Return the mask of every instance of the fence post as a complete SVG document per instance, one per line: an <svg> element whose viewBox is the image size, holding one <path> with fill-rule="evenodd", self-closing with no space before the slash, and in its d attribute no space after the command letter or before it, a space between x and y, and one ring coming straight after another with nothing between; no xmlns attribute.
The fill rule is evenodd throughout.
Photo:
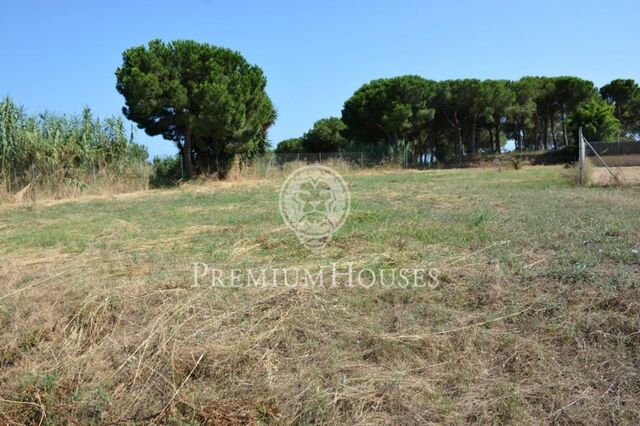
<svg viewBox="0 0 640 426"><path fill-rule="evenodd" d="M31 168L32 181L31 182L31 198L33 203L35 204L36 202L36 190L35 186L36 182L36 176L35 165L36 164L32 163Z"/></svg>
<svg viewBox="0 0 640 426"><path fill-rule="evenodd" d="M585 153L585 147L583 135L581 126L578 131L579 147L579 184L584 186L584 173Z"/></svg>

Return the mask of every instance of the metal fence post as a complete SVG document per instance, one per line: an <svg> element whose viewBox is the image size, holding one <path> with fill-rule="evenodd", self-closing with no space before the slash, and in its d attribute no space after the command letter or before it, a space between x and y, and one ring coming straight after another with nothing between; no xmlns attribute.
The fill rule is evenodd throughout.
<svg viewBox="0 0 640 426"><path fill-rule="evenodd" d="M585 153L585 147L583 135L581 126L578 131L579 145L579 184L584 186L584 173Z"/></svg>

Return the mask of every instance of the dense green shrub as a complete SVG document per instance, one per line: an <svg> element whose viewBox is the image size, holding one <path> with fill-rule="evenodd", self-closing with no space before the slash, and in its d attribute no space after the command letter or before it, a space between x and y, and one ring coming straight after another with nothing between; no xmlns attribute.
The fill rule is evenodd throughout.
<svg viewBox="0 0 640 426"><path fill-rule="evenodd" d="M177 184L183 177L181 162L181 157L177 154L176 156L164 157L155 157L153 160L153 171L150 180L150 185L157 188L173 186Z"/></svg>

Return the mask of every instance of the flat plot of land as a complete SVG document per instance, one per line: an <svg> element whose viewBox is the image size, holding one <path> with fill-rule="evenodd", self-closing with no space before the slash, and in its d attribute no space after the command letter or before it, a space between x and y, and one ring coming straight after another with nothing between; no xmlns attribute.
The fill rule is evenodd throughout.
<svg viewBox="0 0 640 426"><path fill-rule="evenodd" d="M3 208L0 218L0 422L65 424L157 422L248 423L496 423L640 423L640 260L640 188L583 188L570 185L561 167L531 167L520 170L465 170L352 174L344 176L352 192L352 215L324 252L316 253L303 248L278 215L279 180L187 188L40 206ZM437 288L348 288L343 277L337 287L287 288L280 280L271 288L192 288L191 263L200 261L221 268L329 268L333 265L375 269L433 267L441 272Z"/></svg>
<svg viewBox="0 0 640 426"><path fill-rule="evenodd" d="M620 183L630 185L636 185L640 184L640 166L630 167L610 167ZM590 172L590 182L596 185L611 185L616 184L616 180L605 167L593 167ZM640 157L637 162L640 163Z"/></svg>

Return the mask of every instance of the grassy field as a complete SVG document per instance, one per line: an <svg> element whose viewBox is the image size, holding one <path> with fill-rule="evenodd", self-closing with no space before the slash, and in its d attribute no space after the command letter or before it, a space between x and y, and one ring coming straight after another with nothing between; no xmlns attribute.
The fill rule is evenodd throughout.
<svg viewBox="0 0 640 426"><path fill-rule="evenodd" d="M345 177L352 192L352 212L347 222L322 253L304 249L282 221L277 209L280 179L183 187L179 189L20 207L2 207L0 217L0 423L53 424L135 424L149 422L177 424L312 423L483 423L640 424L640 188L581 188L572 185L561 167L528 167L521 170L463 170L348 173ZM429 266L441 270L440 285L435 288L302 288L193 288L191 263L200 261L223 268L320 268L334 263L373 268Z"/></svg>

